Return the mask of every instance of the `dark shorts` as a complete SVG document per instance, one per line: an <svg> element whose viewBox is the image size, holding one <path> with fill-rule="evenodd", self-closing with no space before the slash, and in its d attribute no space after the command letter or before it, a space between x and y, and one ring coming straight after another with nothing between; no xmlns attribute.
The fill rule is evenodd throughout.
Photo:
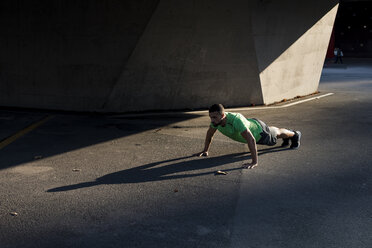
<svg viewBox="0 0 372 248"><path fill-rule="evenodd" d="M261 139L256 143L259 144L271 146L276 145L277 141L276 132L273 128L270 128L267 124L262 121L258 119L254 119L257 120L260 124L261 125L263 132L259 135L261 135Z"/></svg>

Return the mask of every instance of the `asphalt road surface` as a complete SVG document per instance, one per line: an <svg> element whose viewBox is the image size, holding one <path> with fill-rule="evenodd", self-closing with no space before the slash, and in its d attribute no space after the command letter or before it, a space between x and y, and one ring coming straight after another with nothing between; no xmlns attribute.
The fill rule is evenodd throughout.
<svg viewBox="0 0 372 248"><path fill-rule="evenodd" d="M371 151L372 97L372 67L369 61L358 62L345 60L345 65L324 68L318 96L329 93L333 95L281 108L251 108L238 111L247 116L261 119L270 125L300 130L303 136L300 149L296 150L259 146L259 166L251 170L240 168L249 158L247 146L232 141L217 133L208 158L199 158L192 155L202 150L206 130L210 121L204 112L136 115L101 115L4 109L0 111L0 215L0 248L97 247L283 247L372 248L372 155ZM215 175L218 170L226 171L228 175Z"/></svg>

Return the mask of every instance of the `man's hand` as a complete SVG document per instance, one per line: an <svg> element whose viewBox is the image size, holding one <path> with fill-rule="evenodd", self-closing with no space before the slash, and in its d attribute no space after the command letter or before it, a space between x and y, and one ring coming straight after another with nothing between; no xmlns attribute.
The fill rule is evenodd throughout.
<svg viewBox="0 0 372 248"><path fill-rule="evenodd" d="M257 166L258 166L258 155L257 150L256 141L253 135L249 129L247 129L241 133L242 137L247 140L248 147L250 151L252 160L252 163L247 163L243 164L243 168L246 168L251 169Z"/></svg>
<svg viewBox="0 0 372 248"><path fill-rule="evenodd" d="M194 154L199 157L205 156L206 158L208 155L208 151L213 137L217 129L213 128L210 126L207 132L205 142L204 148L202 152L200 153Z"/></svg>
<svg viewBox="0 0 372 248"><path fill-rule="evenodd" d="M253 169L253 168L258 166L258 163L244 163L243 166L243 168L248 169Z"/></svg>
<svg viewBox="0 0 372 248"><path fill-rule="evenodd" d="M206 158L209 154L208 155L208 151L204 151L200 153L195 154L197 155L195 156L201 157L205 156Z"/></svg>

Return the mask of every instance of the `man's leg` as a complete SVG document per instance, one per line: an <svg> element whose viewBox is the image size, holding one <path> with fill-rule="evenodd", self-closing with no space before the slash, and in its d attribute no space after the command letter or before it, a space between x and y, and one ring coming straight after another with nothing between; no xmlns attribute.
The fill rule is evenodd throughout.
<svg viewBox="0 0 372 248"><path fill-rule="evenodd" d="M271 126L270 128L274 130L275 130L276 136L278 138L282 138L283 140L282 147L285 147L289 145L289 140L291 140L291 148L299 148L300 144L301 132L297 131L294 131L283 128L279 128Z"/></svg>
<svg viewBox="0 0 372 248"><path fill-rule="evenodd" d="M275 126L271 126L269 127L274 129L276 133L276 137L279 138L285 139L290 138L292 138L295 134L295 132L287 129L274 127Z"/></svg>

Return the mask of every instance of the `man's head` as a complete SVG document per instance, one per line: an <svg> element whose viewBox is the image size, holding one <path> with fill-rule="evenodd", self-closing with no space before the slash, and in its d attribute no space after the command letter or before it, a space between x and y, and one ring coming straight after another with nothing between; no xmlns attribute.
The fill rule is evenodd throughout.
<svg viewBox="0 0 372 248"><path fill-rule="evenodd" d="M213 104L209 109L209 114L212 124L216 126L221 124L223 120L225 117L225 113L224 108L222 104Z"/></svg>

